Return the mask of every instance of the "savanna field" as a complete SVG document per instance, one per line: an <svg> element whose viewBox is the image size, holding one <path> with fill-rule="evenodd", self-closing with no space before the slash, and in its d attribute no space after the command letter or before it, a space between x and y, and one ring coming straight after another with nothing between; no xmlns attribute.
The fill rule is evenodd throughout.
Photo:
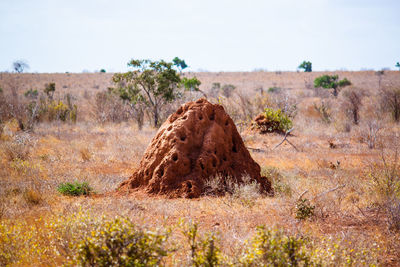
<svg viewBox="0 0 400 267"><path fill-rule="evenodd" d="M115 86L111 73L15 74L0 72L0 266L298 266L400 266L400 84L400 71L275 72L254 71L239 73L183 73L184 77L196 77L201 82L200 91L182 91L181 97L161 106L159 118L161 124L184 103L205 97L212 103L222 105L233 120L251 156L261 166L261 172L272 184L274 195L260 194L256 183L232 184L227 194L213 194L213 189L199 198L170 198L160 195L149 195L139 190L131 194L113 194L119 185L130 177L138 167L145 150L157 133L152 112L144 107L139 111L108 89ZM266 113L280 111L289 122L282 130L263 133L253 120L261 113ZM336 97L332 89L315 88L313 80L322 75L338 75L339 79L347 78L352 84L339 88ZM210 188L219 187L218 176L206 181ZM293 129L282 144L288 129Z"/></svg>

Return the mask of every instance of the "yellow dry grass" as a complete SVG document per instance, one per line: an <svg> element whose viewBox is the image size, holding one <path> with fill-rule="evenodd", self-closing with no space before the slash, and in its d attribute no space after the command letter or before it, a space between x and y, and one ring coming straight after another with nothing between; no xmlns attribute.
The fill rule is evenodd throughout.
<svg viewBox="0 0 400 267"><path fill-rule="evenodd" d="M282 176L282 183L291 192L277 193L275 197L261 197L255 200L254 205L246 206L227 197L203 197L199 199L168 199L138 194L126 197L112 197L102 194L113 190L133 173L157 129L147 126L140 132L132 122L100 125L90 119L90 95L111 86L111 74L1 74L0 83L4 84L11 79L17 79L21 85L19 92L32 88L42 88L46 82L55 82L60 93L70 92L76 97L83 114L76 124L52 122L39 124L29 135L29 154L26 159L6 159L6 146L21 134L12 123L3 133L0 142L0 201L0 221L5 224L11 221L44 223L53 215L67 217L82 210L96 217L126 216L136 224L151 228L178 225L181 220L198 222L202 232L212 231L218 233L221 250L228 256L240 252L246 239L250 238L258 225L283 228L286 232L311 238L322 250L328 242L336 243L348 251L365 251L381 265L400 265L400 234L390 232L383 217L373 209L371 182L367 174L372 163L381 162L381 151L392 155L400 143L400 126L386 122L386 129L381 136L381 148L371 149L360 139L361 126L353 126L350 132L340 132L334 126L321 123L312 106L318 97L300 97L299 112L295 120L295 130L289 139L300 151L285 143L275 148L283 136L275 134L262 135L247 129L241 132L246 145L257 150L250 153L263 169L275 168ZM261 86L265 89L274 86L282 87L304 96L310 95L304 87L306 82L324 73L281 73L253 72L249 73L196 73L205 91L215 82L234 84L244 91L250 92ZM99 196L85 197L74 197L62 196L56 191L58 184L72 181L88 182ZM372 72L337 72L340 77L346 77L358 86L372 91L377 85L377 76ZM313 201L316 216L312 220L300 221L295 218L296 200L307 191L303 196ZM62 255L51 261L30 251L20 265L59 265L67 259ZM383 82L400 83L400 75L395 72L386 72ZM177 266L188 256L183 253L173 260ZM175 235L174 240L179 244L184 243L181 235ZM340 185L345 185L340 189L320 195ZM331 140L338 146L334 149L329 146Z"/></svg>

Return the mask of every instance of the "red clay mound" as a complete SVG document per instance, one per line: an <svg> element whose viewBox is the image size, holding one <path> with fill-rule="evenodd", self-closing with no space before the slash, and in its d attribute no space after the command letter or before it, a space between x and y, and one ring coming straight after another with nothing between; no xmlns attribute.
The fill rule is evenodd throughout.
<svg viewBox="0 0 400 267"><path fill-rule="evenodd" d="M120 185L119 192L128 192L134 189L143 189L150 194L159 194L171 197L186 197L190 198L199 197L205 190L204 186L206 180L218 174L224 177L230 176L234 182L242 183L242 177L247 174L250 178L257 181L260 185L261 191L265 193L272 193L271 184L266 178L260 176L260 166L252 159L241 138L232 120L221 105L211 104L205 99L200 99L195 102L189 102L180 107L175 113L171 115L161 127L144 154L138 169L129 179Z"/></svg>

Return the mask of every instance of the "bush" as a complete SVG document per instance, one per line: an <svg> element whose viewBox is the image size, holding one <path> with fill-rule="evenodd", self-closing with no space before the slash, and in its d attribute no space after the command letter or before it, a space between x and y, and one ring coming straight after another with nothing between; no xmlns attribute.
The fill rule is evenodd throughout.
<svg viewBox="0 0 400 267"><path fill-rule="evenodd" d="M128 106L124 105L120 97L107 91L102 91L95 94L95 100L93 108L94 115L97 121L101 123L110 122L120 122L129 120L130 115L137 120L139 125L143 125L143 118L144 114L143 109L139 109L138 106L130 112Z"/></svg>
<svg viewBox="0 0 400 267"><path fill-rule="evenodd" d="M35 89L36 90L30 89L28 90L24 93L24 96L28 98L36 99L39 93L37 93L39 92Z"/></svg>
<svg viewBox="0 0 400 267"><path fill-rule="evenodd" d="M214 235L210 234L205 238L199 240L198 235L198 225L195 223L191 223L188 227L183 233L186 237L190 247L190 254L191 262L192 266L219 266L222 260L221 253L219 248L216 244L216 239Z"/></svg>
<svg viewBox="0 0 400 267"><path fill-rule="evenodd" d="M78 182L71 183L67 182L68 183L61 183L58 187L57 189L61 194L66 195L74 196L87 195L91 194L93 191L91 187L89 186L87 182L80 183Z"/></svg>
<svg viewBox="0 0 400 267"><path fill-rule="evenodd" d="M350 88L348 89L343 91L343 95L342 93L343 99L342 105L342 110L344 110L347 116L352 120L355 125L358 125L360 120L360 109L362 105L362 100L365 95L364 91L357 88Z"/></svg>
<svg viewBox="0 0 400 267"><path fill-rule="evenodd" d="M321 104L314 103L313 108L314 106L314 110L316 110L321 119L324 123L328 124L332 122L332 113L330 107L323 101L322 100Z"/></svg>
<svg viewBox="0 0 400 267"><path fill-rule="evenodd" d="M313 261L309 251L306 248L306 241L300 238L286 235L281 231L268 229L263 226L257 228L257 233L251 242L251 246L247 250L240 260L241 264L245 266L317 266L318 264Z"/></svg>
<svg viewBox="0 0 400 267"><path fill-rule="evenodd" d="M56 85L53 81L53 83L49 83L45 85L45 87L44 91L47 96L51 99L53 98L54 93L56 89Z"/></svg>
<svg viewBox="0 0 400 267"><path fill-rule="evenodd" d="M382 163L378 164L374 164L370 166L370 172L366 175L370 180L371 190L375 198L375 204L379 207L386 213L389 229L393 230L400 231L400 171L399 158L397 152L392 158L382 155Z"/></svg>
<svg viewBox="0 0 400 267"><path fill-rule="evenodd" d="M383 109L391 113L392 117L395 122L400 122L400 87L387 87L382 90L381 91L381 105Z"/></svg>
<svg viewBox="0 0 400 267"><path fill-rule="evenodd" d="M168 232L164 234L159 234L152 232L139 229L131 222L126 219L118 219L102 223L93 230L91 235L83 240L78 246L77 264L83 266L159 266L162 260L167 254L168 250L164 248L164 244L168 237Z"/></svg>
<svg viewBox="0 0 400 267"><path fill-rule="evenodd" d="M266 108L264 112L256 117L252 127L259 129L260 133L276 132L280 133L284 133L290 129L292 128L293 124L290 118L284 113L279 109L275 110L270 108Z"/></svg>
<svg viewBox="0 0 400 267"><path fill-rule="evenodd" d="M311 204L309 200L307 199L300 198L297 202L296 205L296 218L300 220L305 220L313 216L314 214L314 212L315 206Z"/></svg>
<svg viewBox="0 0 400 267"><path fill-rule="evenodd" d="M324 75L317 77L314 81L314 86L315 88L319 88L321 87L327 89L333 89L333 93L332 93L335 97L339 95L338 94L341 88L351 85L351 82L346 78L339 80L339 79L338 75Z"/></svg>
<svg viewBox="0 0 400 267"><path fill-rule="evenodd" d="M270 87L268 90L269 93L277 93L281 91L281 88L279 87Z"/></svg>

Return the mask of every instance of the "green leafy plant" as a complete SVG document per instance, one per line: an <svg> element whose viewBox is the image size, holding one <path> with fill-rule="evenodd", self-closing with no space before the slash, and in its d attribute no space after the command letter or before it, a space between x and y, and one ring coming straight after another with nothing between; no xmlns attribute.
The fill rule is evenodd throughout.
<svg viewBox="0 0 400 267"><path fill-rule="evenodd" d="M309 251L307 250L306 245L307 244L305 240L294 236L288 236L281 231L268 229L261 225L257 230L255 237L251 240L251 244L246 250L243 256L241 257L240 262L243 266L318 266L318 263L314 262Z"/></svg>
<svg viewBox="0 0 400 267"><path fill-rule="evenodd" d="M201 240L198 236L198 224L194 223L190 223L187 230L186 229L183 233L186 237L190 247L190 252L191 264L194 266L206 266L210 267L215 266L219 266L221 262L221 252L219 248L216 244L216 238L214 234L210 234L205 238Z"/></svg>
<svg viewBox="0 0 400 267"><path fill-rule="evenodd" d="M314 81L314 87L317 88L321 87L327 89L333 89L333 94L335 97L339 95L338 94L341 88L351 85L351 82L346 78L339 80L339 79L338 75L325 75L317 77Z"/></svg>
<svg viewBox="0 0 400 267"><path fill-rule="evenodd" d="M277 93L281 91L281 88L279 87L270 87L268 90L269 93Z"/></svg>
<svg viewBox="0 0 400 267"><path fill-rule="evenodd" d="M301 198L297 201L296 206L296 218L300 220L305 220L313 216L314 214L314 212L315 206L311 204L311 202L306 198Z"/></svg>
<svg viewBox="0 0 400 267"><path fill-rule="evenodd" d="M283 112L279 109L275 110L271 108L266 108L263 113L258 116L253 124L256 128L260 130L260 133L276 132L283 133L287 131L293 127L293 124L290 118Z"/></svg>
<svg viewBox="0 0 400 267"><path fill-rule="evenodd" d="M312 63L309 61L304 61L297 67L300 69L304 69L304 72L312 72Z"/></svg>
<svg viewBox="0 0 400 267"><path fill-rule="evenodd" d="M104 222L91 231L91 235L86 238L78 244L78 254L76 258L76 263L81 266L160 266L163 258L168 255L168 250L163 245L167 241L169 232L159 234L151 231L147 231L140 229L130 221L124 218L117 218L117 219Z"/></svg>
<svg viewBox="0 0 400 267"><path fill-rule="evenodd" d="M38 95L38 91L35 89L36 90L30 89L28 90L24 93L24 95L25 97L34 99L37 98Z"/></svg>
<svg viewBox="0 0 400 267"><path fill-rule="evenodd" d="M57 189L58 191L59 192L64 195L74 196L87 195L91 194L93 191L92 189L87 182L82 182L82 183L75 181L77 182L71 183L69 182L60 184Z"/></svg>

